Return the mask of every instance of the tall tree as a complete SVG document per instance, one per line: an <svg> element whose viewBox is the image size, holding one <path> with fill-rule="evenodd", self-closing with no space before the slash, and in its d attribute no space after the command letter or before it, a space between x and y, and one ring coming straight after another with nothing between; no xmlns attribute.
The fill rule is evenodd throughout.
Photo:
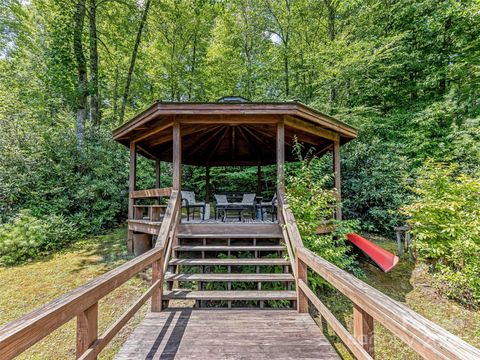
<svg viewBox="0 0 480 360"><path fill-rule="evenodd" d="M100 99L99 90L99 69L98 64L99 60L97 42L97 24L96 15L97 7L96 0L90 0L90 17L89 15L90 33L89 37L90 45L90 119L93 124L98 127L101 119Z"/></svg>
<svg viewBox="0 0 480 360"><path fill-rule="evenodd" d="M77 141L79 149L83 149L84 143L87 96L87 66L83 48L82 38L84 25L84 20L86 11L85 0L78 0L76 8L74 26L74 51L77 64L78 81L77 86L76 133Z"/></svg>
<svg viewBox="0 0 480 360"><path fill-rule="evenodd" d="M147 21L149 9L151 4L151 0L147 0L144 8L142 17L140 22L131 57L130 64L128 71L127 76L120 113L119 118L119 124L123 123L125 113L125 109L128 98L130 86L131 85L132 75L134 70L139 46L141 42L144 26Z"/></svg>

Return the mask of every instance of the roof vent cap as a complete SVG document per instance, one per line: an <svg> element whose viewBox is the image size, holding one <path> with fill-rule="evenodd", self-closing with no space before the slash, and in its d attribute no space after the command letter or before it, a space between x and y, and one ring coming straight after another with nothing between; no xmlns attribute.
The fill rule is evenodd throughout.
<svg viewBox="0 0 480 360"><path fill-rule="evenodd" d="M245 103L250 102L249 100L243 97L239 96L226 96L217 100L217 102L222 103Z"/></svg>

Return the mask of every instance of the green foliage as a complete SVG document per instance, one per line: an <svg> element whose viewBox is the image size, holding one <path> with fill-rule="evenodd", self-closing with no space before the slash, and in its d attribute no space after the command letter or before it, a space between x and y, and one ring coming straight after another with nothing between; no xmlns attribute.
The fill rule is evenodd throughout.
<svg viewBox="0 0 480 360"><path fill-rule="evenodd" d="M450 296L467 304L480 305L480 280L478 276L480 272L480 178L456 172L458 167L451 165L429 163L422 169L413 192L418 196L415 201L404 208L404 212L411 218L407 221L412 225L415 250L420 258L430 263L441 288Z"/></svg>
<svg viewBox="0 0 480 360"><path fill-rule="evenodd" d="M63 216L51 215L43 217L37 217L32 215L31 211L27 210L22 210L12 222L0 226L0 265L12 265L20 262L34 259L42 255L48 254L56 250L60 249L73 240L76 235L75 226Z"/></svg>
<svg viewBox="0 0 480 360"><path fill-rule="evenodd" d="M320 225L320 221L330 219L337 202L335 189L327 189L325 185L329 178L322 175L322 163L316 158L301 159L300 166L297 166L294 172L288 172L286 179L286 192L287 200L296 220L298 228L305 246L314 252L343 269L353 272L359 275L361 274L354 256L350 252L350 248L345 242L345 235L355 230L359 224L355 221L334 222L336 230L330 234L316 235L316 230ZM320 280L312 279L314 286L318 285Z"/></svg>

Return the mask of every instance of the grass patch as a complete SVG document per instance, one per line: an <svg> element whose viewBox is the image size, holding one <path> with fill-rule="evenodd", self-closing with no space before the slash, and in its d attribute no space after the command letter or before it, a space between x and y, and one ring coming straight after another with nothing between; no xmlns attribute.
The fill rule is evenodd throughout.
<svg viewBox="0 0 480 360"><path fill-rule="evenodd" d="M85 283L127 261L131 258L127 253L126 244L126 228L119 228L108 234L94 237L77 242L70 247L47 257L17 267L0 268L0 281L2 288L0 295L0 325L7 323ZM149 286L149 273L140 273L99 302L99 335L122 314ZM25 359L70 359L75 357L75 334L76 320L73 319L39 342L18 358ZM121 345L142 318L148 308L146 304L115 338L101 354L102 359L112 359Z"/></svg>
<svg viewBox="0 0 480 360"><path fill-rule="evenodd" d="M433 285L433 278L428 272L426 267L409 260L408 254L404 254L396 267L390 273L384 273L374 266L365 262L360 262L365 275L362 280L397 301L403 303L410 308L476 347L480 347L480 311L466 308L460 304L441 295ZM422 359L416 353L408 348L405 344L375 321L375 350L377 358L397 360L408 359ZM352 303L340 293L320 294L321 298L343 324L351 333L353 328L352 317ZM323 324L324 331L337 350L341 354L343 359L353 359L339 339L330 328ZM389 251L396 254L397 248L396 242L385 238L366 234L366 238Z"/></svg>

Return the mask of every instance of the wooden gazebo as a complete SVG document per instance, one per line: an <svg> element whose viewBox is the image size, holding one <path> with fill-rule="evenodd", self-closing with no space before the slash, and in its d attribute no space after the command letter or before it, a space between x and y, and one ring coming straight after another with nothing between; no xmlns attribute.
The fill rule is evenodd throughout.
<svg viewBox="0 0 480 360"><path fill-rule="evenodd" d="M131 160L129 190L136 191L136 156L139 154L156 161L157 189L160 184L160 161L173 162L173 189L179 190L181 186L181 164L187 164L207 167L206 173L208 178L208 168L212 166L257 166L277 164L277 178L280 188L283 183L283 165L285 161L296 161L293 151L294 138L305 145L305 149L314 147L318 156L330 151L333 152L335 179L335 187L340 194L341 189L340 172L340 146L356 137L358 133L356 129L334 118L296 101L269 103L247 102L240 98L228 98L225 102L207 103L185 103L157 102L114 131L113 138L129 148ZM133 199L130 200L129 217L133 216ZM339 208L336 213L337 218L341 218L341 213Z"/></svg>

